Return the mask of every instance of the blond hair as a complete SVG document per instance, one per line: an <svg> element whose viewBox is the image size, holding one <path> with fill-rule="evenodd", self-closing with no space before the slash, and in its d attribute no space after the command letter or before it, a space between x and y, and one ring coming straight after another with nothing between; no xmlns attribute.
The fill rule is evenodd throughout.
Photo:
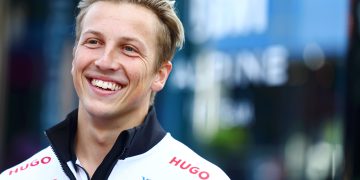
<svg viewBox="0 0 360 180"><path fill-rule="evenodd" d="M96 2L103 1L107 2L122 3L122 2L127 3L136 4L151 10L158 17L160 24L158 28L157 38L158 40L157 45L157 58L155 66L155 72L159 69L163 63L167 61L171 61L176 51L176 48L181 48L184 42L184 29L182 24L179 18L177 17L174 6L175 1L167 0L81 0L78 5L79 10L80 10L76 18L76 35L75 48L79 40L82 28L82 22L90 6ZM156 92L152 92L151 95L150 104L153 104L155 97Z"/></svg>

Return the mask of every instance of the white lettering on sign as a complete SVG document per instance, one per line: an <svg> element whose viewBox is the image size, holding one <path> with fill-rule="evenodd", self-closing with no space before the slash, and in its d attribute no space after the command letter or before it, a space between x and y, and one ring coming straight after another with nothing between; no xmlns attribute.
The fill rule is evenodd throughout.
<svg viewBox="0 0 360 180"><path fill-rule="evenodd" d="M288 79L288 53L287 49L282 46L270 46L270 47L261 52L256 52L248 50L243 50L234 56L224 53L216 51L209 51L201 54L193 61L177 61L175 65L174 73L171 79L171 84L180 89L189 89L193 90L196 88L205 89L212 85L213 82L219 83L229 88L236 87L246 88L250 84L256 85L277 86L285 84ZM213 78L209 78L210 75L214 76Z"/></svg>
<svg viewBox="0 0 360 180"><path fill-rule="evenodd" d="M219 39L226 36L243 36L251 33L258 34L264 33L268 26L268 0L210 0L212 1L204 0L192 0L190 6L190 31L191 37L190 39L196 43L202 43L210 39Z"/></svg>

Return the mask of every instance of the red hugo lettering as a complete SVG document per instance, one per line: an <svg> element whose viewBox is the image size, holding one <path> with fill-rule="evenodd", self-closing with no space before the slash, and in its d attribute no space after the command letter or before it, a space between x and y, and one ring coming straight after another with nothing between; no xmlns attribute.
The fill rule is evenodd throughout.
<svg viewBox="0 0 360 180"><path fill-rule="evenodd" d="M19 167L14 168L9 171L9 176L25 170L32 167L35 167L41 164L47 164L51 161L51 157L44 157L39 161L36 159L34 160L30 163L23 164Z"/></svg>
<svg viewBox="0 0 360 180"><path fill-rule="evenodd" d="M185 170L189 170L190 173L198 176L200 179L205 180L209 179L210 175L209 173L205 171L201 171L199 167L193 166L192 165L192 164L186 162L181 159L177 159L177 157L173 157L169 163L170 164L174 164L172 165L180 167L180 169ZM178 166L179 165L181 166Z"/></svg>

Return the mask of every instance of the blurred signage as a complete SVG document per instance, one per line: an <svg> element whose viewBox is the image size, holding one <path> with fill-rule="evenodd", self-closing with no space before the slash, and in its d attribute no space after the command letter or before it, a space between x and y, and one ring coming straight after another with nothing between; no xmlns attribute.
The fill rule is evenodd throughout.
<svg viewBox="0 0 360 180"><path fill-rule="evenodd" d="M242 50L235 54L234 55L215 50L207 51L198 54L193 61L179 61L175 62L176 68L174 72L172 84L181 89L195 89L194 85L200 86L202 88L207 88L211 84L207 74L209 73L216 74L213 81L227 87L238 87L245 88L250 84L256 85L275 86L283 85L287 80L288 56L289 53L285 47L277 45L267 47L264 51L258 52L247 50ZM203 66L207 68L196 69L196 62L200 61L204 62ZM197 83L194 82L196 74L200 75L201 82Z"/></svg>
<svg viewBox="0 0 360 180"><path fill-rule="evenodd" d="M212 0L210 4L208 0L192 0L190 8L190 17L191 39L196 43L201 43L215 39L221 39L227 36L243 36L251 34L261 34L266 31L268 24L268 0L229 0L225 1L221 0Z"/></svg>
<svg viewBox="0 0 360 180"><path fill-rule="evenodd" d="M187 28L187 35L195 50L186 60L179 60L174 62L176 67L171 78L171 84L176 88L194 91L193 109L193 123L194 133L206 138L212 137L222 128L242 126L247 126L255 120L255 105L253 101L254 91L247 87L257 88L283 86L289 81L288 69L293 61L302 61L310 70L319 70L324 64L328 57L341 57L346 53L347 21L347 1L314 0L288 1L262 0L214 0L210 2L206 0L190 0L189 5L189 12Z"/></svg>
<svg viewBox="0 0 360 180"><path fill-rule="evenodd" d="M212 0L210 4L207 0L190 0L190 9L188 29L189 40L202 47L209 47L229 53L234 53L243 48L260 48L264 49L277 44L285 46L294 56L302 56L304 47L310 43L318 44L322 48L326 54L333 56L343 56L346 49L346 42L348 28L347 21L348 1L342 1L315 0L289 1L261 0Z"/></svg>

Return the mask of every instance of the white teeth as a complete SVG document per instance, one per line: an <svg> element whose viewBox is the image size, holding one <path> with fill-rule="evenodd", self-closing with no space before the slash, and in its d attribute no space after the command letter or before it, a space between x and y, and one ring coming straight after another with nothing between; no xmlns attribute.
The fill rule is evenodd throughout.
<svg viewBox="0 0 360 180"><path fill-rule="evenodd" d="M120 88L122 87L117 84L112 82L108 82L96 79L92 79L91 84L97 87L99 87L103 89L108 89L114 91L118 91L116 90L122 89Z"/></svg>

